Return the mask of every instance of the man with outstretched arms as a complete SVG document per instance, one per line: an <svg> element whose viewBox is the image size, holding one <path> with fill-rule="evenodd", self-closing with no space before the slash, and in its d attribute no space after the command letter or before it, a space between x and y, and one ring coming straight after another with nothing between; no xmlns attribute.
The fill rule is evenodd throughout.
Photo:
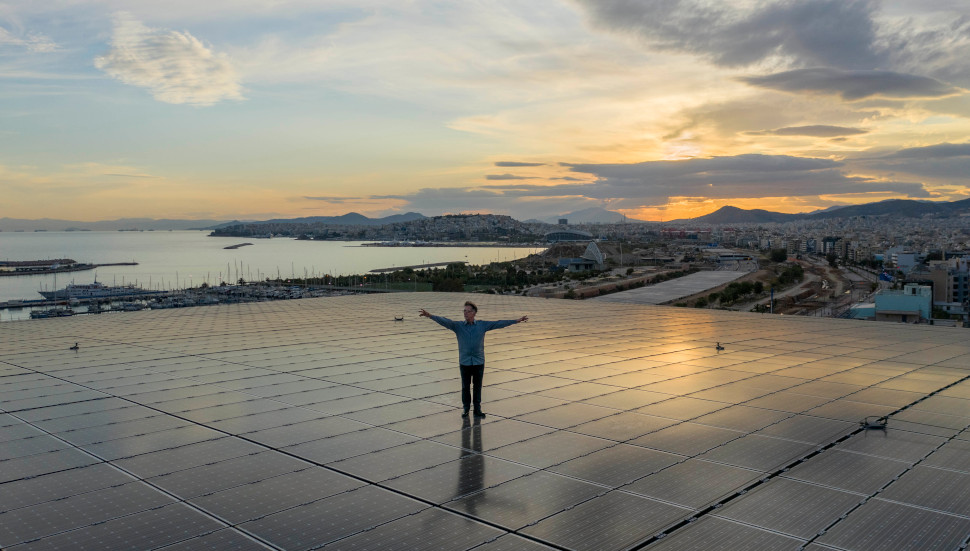
<svg viewBox="0 0 970 551"><path fill-rule="evenodd" d="M481 395L484 370L484 343L485 333L490 330L502 328L528 320L527 316L512 320L489 321L475 320L478 308L474 303L467 301L464 305L464 321L455 321L444 317L432 315L424 309L420 309L420 315L431 319L442 326L456 332L459 351L459 363L462 387L463 418L468 416L471 405L474 405L474 416L484 418L485 414L481 408ZM473 395L468 387L473 383Z"/></svg>

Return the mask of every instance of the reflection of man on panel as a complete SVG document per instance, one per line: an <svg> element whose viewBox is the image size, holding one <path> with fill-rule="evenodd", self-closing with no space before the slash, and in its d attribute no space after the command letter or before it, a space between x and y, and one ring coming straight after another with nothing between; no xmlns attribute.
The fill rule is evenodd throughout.
<svg viewBox="0 0 970 551"><path fill-rule="evenodd" d="M474 416L479 417L486 417L481 408L481 398L482 382L484 371L484 342L485 334L488 330L503 328L521 322L527 321L527 315L515 320L487 321L476 321L477 306L468 300L464 305L464 322L455 321L439 316L432 315L424 309L420 309L420 315L431 319L441 325L455 332L458 340L460 369L462 385L462 401L464 409L461 417L467 417L472 403L474 404ZM474 380L474 398L472 399L469 387Z"/></svg>
<svg viewBox="0 0 970 551"><path fill-rule="evenodd" d="M485 458L483 454L482 427L477 419L472 427L467 419L463 421L462 442L463 454L474 452L459 461L459 474L455 498L481 490L484 486L485 464ZM477 502L484 497L484 493L476 499L470 499L468 512L475 516Z"/></svg>

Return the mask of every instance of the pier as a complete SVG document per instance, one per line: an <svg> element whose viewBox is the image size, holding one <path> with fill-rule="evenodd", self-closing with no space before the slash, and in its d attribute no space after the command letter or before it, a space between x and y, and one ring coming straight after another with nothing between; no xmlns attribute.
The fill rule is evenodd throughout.
<svg viewBox="0 0 970 551"><path fill-rule="evenodd" d="M90 270L110 266L137 266L138 262L126 262L95 264L77 263L65 266L53 267L53 265L41 264L30 264L29 262L16 264L12 263L0 263L0 277L5 276L23 276L82 271ZM15 269L8 269L15 266Z"/></svg>
<svg viewBox="0 0 970 551"><path fill-rule="evenodd" d="M373 269L369 271L372 273L390 273L408 268L413 269L423 269L447 266L453 264L467 264L467 261L453 261L449 262L443 262L394 267Z"/></svg>

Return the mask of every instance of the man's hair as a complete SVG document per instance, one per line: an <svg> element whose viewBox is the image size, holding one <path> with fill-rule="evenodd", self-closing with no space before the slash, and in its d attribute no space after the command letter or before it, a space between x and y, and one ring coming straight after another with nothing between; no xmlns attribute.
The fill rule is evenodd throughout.
<svg viewBox="0 0 970 551"><path fill-rule="evenodd" d="M463 306L467 306L472 308L474 312L478 313L477 312L478 310L477 305L470 301L466 301Z"/></svg>

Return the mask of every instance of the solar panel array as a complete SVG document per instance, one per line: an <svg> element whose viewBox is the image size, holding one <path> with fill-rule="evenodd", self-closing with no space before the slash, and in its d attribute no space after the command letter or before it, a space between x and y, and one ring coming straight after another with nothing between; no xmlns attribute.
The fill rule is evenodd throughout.
<svg viewBox="0 0 970 551"><path fill-rule="evenodd" d="M0 547L6 550L89 549L477 549L483 551L558 549L724 549L807 550L959 549L970 537L970 346L964 329L757 315L704 310L457 294L400 294L244 304L0 324ZM488 333L483 420L461 419L455 335L416 314L419 307L459 320L464 299L478 300L481 319L508 319L528 314L530 322ZM888 416L888 430L864 430L858 422L866 416Z"/></svg>

